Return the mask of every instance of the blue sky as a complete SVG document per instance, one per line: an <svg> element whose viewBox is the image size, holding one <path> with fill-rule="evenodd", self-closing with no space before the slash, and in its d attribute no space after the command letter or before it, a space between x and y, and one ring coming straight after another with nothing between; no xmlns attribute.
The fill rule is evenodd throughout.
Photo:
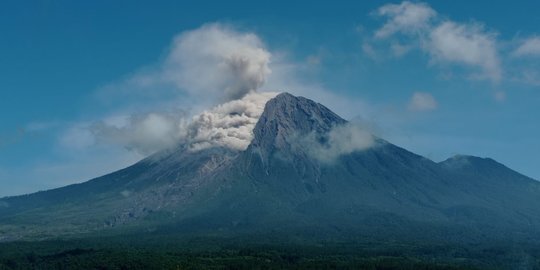
<svg viewBox="0 0 540 270"><path fill-rule="evenodd" d="M271 71L258 91L285 91L309 97L328 106L346 118L362 122L374 132L392 142L436 161L458 154L467 154L493 158L522 173L540 180L540 150L538 117L540 113L540 22L538 1L446 1L411 2L355 1L264 2L244 1L156 1L152 3L136 1L8 1L0 3L0 94L0 196L21 194L83 181L132 164L145 155L132 142L99 138L91 129L97 123L111 123L129 116L166 112L170 119L176 119L177 115L194 113L219 101L219 94L215 92L200 94L189 88L198 86L197 82L155 83L156 74L167 69L177 39L212 26L225 30L232 39L251 35L256 41L250 41L270 55L268 67Z"/></svg>

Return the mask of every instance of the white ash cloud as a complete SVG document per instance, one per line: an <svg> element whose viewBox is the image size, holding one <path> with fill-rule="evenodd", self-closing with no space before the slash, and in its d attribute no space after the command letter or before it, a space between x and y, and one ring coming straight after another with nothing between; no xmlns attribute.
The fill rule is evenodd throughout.
<svg viewBox="0 0 540 270"><path fill-rule="evenodd" d="M194 117L189 127L188 136L188 141L190 148L194 151L214 146L221 146L236 150L245 150L253 139L253 130L259 118L263 112L266 102L278 94L273 92L265 92L259 93L255 92L251 92L240 99L231 101L217 106Z"/></svg>
<svg viewBox="0 0 540 270"><path fill-rule="evenodd" d="M216 146L229 148L235 150L245 150L253 138L253 129L264 109L266 102L278 94L267 92L250 92L241 99L233 100L204 111L196 116L190 117L184 111L168 112L155 112L125 117L117 117L91 124L89 128L98 141L119 145L143 155L147 155L182 144L187 144L191 151L195 151Z"/></svg>
<svg viewBox="0 0 540 270"><path fill-rule="evenodd" d="M229 27L216 23L205 25L197 29L180 34L175 38L170 52L163 66L163 78L167 81L173 82L176 86L192 95L206 97L219 97L222 102L241 98L249 92L260 88L265 82L271 71L268 65L270 61L271 54L265 48L263 43L256 34L247 32L239 32Z"/></svg>
<svg viewBox="0 0 540 270"><path fill-rule="evenodd" d="M353 153L353 152L365 150L374 146L375 144L375 138L368 130L357 124L348 123L346 124L333 127L323 138L318 138L314 133L304 138L300 138L300 142L309 155L318 160L325 163L330 163L335 161L339 156Z"/></svg>

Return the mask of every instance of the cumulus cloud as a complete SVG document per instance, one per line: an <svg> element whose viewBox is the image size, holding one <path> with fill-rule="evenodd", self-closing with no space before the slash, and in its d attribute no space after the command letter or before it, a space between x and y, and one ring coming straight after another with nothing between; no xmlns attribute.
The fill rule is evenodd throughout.
<svg viewBox="0 0 540 270"><path fill-rule="evenodd" d="M379 29L375 33L375 38L386 38L398 32L414 33L430 27L429 23L431 19L435 17L437 14L429 5L422 3L412 3L408 1L405 1L400 4L388 4L381 7L377 10L376 14L380 16L385 17L389 20Z"/></svg>
<svg viewBox="0 0 540 270"><path fill-rule="evenodd" d="M408 109L411 111L430 111L435 110L438 106L438 104L434 97L431 94L423 92L414 92L410 100L408 105Z"/></svg>
<svg viewBox="0 0 540 270"><path fill-rule="evenodd" d="M367 149L373 146L375 142L374 138L371 133L359 125L349 123L347 124L333 127L323 138L317 138L315 133L300 139L302 145L309 155L324 163L329 163L335 161L339 156Z"/></svg>
<svg viewBox="0 0 540 270"><path fill-rule="evenodd" d="M242 97L249 92L258 89L263 85L271 71L268 65L270 61L271 54L265 49L262 41L253 33L240 32L221 24L208 24L194 30L182 33L175 38L170 52L163 66L163 79L172 82L181 89L193 95L202 96L218 96L223 101L234 100Z"/></svg>
<svg viewBox="0 0 540 270"><path fill-rule="evenodd" d="M479 23L459 23L449 20L444 20L428 5L424 3L413 3L406 1L398 5L394 4L387 4L378 9L377 15L387 18L387 22L374 33L376 39L387 39L395 35L400 34L415 39L419 48L430 55L432 63L447 64L458 64L474 68L481 72L473 77L499 82L502 76L502 70L497 49L496 33L488 31ZM407 51L397 50L403 53ZM393 46L394 53L396 48Z"/></svg>
<svg viewBox="0 0 540 270"><path fill-rule="evenodd" d="M513 53L514 56L519 57L523 57L530 56L539 57L540 55L540 37L536 36L535 36L524 40L520 45Z"/></svg>
<svg viewBox="0 0 540 270"><path fill-rule="evenodd" d="M458 63L480 68L482 72L481 76L498 82L501 78L502 72L496 46L496 35L486 31L480 24L459 24L451 21L447 21L432 29L429 35L429 40L425 46L435 61Z"/></svg>

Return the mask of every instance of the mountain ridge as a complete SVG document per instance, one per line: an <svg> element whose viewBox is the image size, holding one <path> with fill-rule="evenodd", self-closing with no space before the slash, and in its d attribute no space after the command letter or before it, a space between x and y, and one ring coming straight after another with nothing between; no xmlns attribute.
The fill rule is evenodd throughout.
<svg viewBox="0 0 540 270"><path fill-rule="evenodd" d="M157 153L129 167L83 183L28 195L0 198L0 240L45 238L93 233L124 233L129 230L157 230L161 228L181 228L185 234L196 231L203 234L268 232L279 228L284 232L311 227L332 235L342 235L367 231L378 231L390 227L394 230L416 230L416 227L465 228L495 232L536 234L536 225L540 225L540 183L516 172L493 160L469 156L457 156L437 163L374 136L371 146L352 151L346 149L329 162L313 155L313 148L329 149L329 134L337 128L350 124L321 104L283 92L267 102L263 113L255 126L253 139L245 151L232 150L224 147L214 147L192 152L184 145ZM406 224L401 228L396 228L397 224Z"/></svg>

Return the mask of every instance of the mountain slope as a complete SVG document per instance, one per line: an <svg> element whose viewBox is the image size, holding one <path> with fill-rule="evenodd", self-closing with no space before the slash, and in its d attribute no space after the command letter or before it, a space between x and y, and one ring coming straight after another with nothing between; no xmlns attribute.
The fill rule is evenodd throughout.
<svg viewBox="0 0 540 270"><path fill-rule="evenodd" d="M254 139L245 151L236 151L221 147L209 148L195 152L182 145L156 154L130 167L84 183L28 195L0 199L0 240L77 235L84 233L122 233L142 231L169 230L191 234L196 232L203 235L305 231L309 228L329 235L346 237L352 233L383 232L401 234L406 230L422 233L434 227L442 231L452 229L498 233L534 235L540 223L540 183L517 173L492 160L458 155L439 164L378 138L362 133L346 133L342 140L335 140L333 131L349 128L350 124L322 105L307 99L283 93L268 101L264 111L253 131ZM352 138L365 140L370 143L358 148L342 143ZM332 143L338 143L340 147L334 148Z"/></svg>

